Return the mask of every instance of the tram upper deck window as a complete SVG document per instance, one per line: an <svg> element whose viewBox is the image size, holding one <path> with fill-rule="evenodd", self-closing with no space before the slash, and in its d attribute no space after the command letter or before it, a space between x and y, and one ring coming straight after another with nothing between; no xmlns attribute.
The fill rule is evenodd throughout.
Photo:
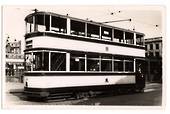
<svg viewBox="0 0 170 114"><path fill-rule="evenodd" d="M39 15L35 15L35 24L34 31L41 31L39 32L49 31L50 24L49 26L50 18L50 16L49 15L41 14L37 14Z"/></svg>
<svg viewBox="0 0 170 114"><path fill-rule="evenodd" d="M129 32L125 32L125 43L128 44L134 44L134 34Z"/></svg>
<svg viewBox="0 0 170 114"><path fill-rule="evenodd" d="M27 25L27 33L41 31L39 32L49 31L50 25L49 26L50 22L50 16L49 15L41 14L36 14L36 15L28 17L26 20L27 24L26 27Z"/></svg>
<svg viewBox="0 0 170 114"><path fill-rule="evenodd" d="M78 35L85 36L85 23L72 20L71 21L71 34Z"/></svg>
<svg viewBox="0 0 170 114"><path fill-rule="evenodd" d="M136 45L142 45L143 47L144 43L144 36L142 35L136 34Z"/></svg>
<svg viewBox="0 0 170 114"><path fill-rule="evenodd" d="M115 29L114 30L114 40L112 41L119 42L123 43L123 31Z"/></svg>
<svg viewBox="0 0 170 114"><path fill-rule="evenodd" d="M99 38L99 33L100 35L99 31L100 27L96 25L91 24L87 24L87 35L88 37Z"/></svg>
<svg viewBox="0 0 170 114"><path fill-rule="evenodd" d="M26 20L26 33L34 32L34 27L33 20L33 16L29 16L31 17L26 18L25 22Z"/></svg>
<svg viewBox="0 0 170 114"><path fill-rule="evenodd" d="M112 38L112 29L110 28L102 27L101 30L102 39L107 40L111 40Z"/></svg>
<svg viewBox="0 0 170 114"><path fill-rule="evenodd" d="M67 32L66 29L67 20L64 18L53 16L52 15L52 19L51 22L52 20L51 31L62 33L66 33Z"/></svg>

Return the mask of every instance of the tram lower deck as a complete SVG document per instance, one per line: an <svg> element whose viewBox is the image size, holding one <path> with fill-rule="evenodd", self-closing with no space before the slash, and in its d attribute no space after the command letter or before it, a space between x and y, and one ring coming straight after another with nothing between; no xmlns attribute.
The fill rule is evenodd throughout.
<svg viewBox="0 0 170 114"><path fill-rule="evenodd" d="M73 51L60 51L47 48L39 49L34 49L30 49L25 51L25 60L26 62L24 78L24 86L25 84L24 92L27 96L36 97L47 97L52 94L65 93L90 92L88 91L113 91L117 89L136 90L136 89L141 90L145 87L145 79L140 68L141 63L137 57L129 56L117 55L98 53L81 52Z"/></svg>
<svg viewBox="0 0 170 114"><path fill-rule="evenodd" d="M144 81L142 82L141 78L140 80L138 79L143 77L135 77L138 76L134 73L41 73L43 72L39 73L37 72L35 73L26 73L25 76L24 80L25 86L25 94L26 92L27 96L38 97L47 97L51 94L64 93L73 93L80 92L99 91L113 91L117 89L128 89L132 90L139 89L143 89L144 87ZM140 85L139 83L136 83L140 81Z"/></svg>

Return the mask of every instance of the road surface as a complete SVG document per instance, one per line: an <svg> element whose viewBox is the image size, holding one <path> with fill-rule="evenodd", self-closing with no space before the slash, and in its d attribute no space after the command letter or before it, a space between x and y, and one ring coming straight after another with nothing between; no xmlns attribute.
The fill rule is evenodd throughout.
<svg viewBox="0 0 170 114"><path fill-rule="evenodd" d="M4 104L7 105L88 105L92 106L94 105L98 105L103 106L101 105L115 106L161 106L162 104L162 84L154 83L150 83L146 84L146 89L145 87L144 93L140 93L116 94L118 95L113 94L98 96L93 98L75 99L66 99L68 100L60 99L52 100L47 102L30 100L24 98L23 93L22 95L23 88L21 84L14 84L8 83L6 91L6 99ZM13 91L12 92L12 93L9 92ZM16 89L17 88L19 89Z"/></svg>

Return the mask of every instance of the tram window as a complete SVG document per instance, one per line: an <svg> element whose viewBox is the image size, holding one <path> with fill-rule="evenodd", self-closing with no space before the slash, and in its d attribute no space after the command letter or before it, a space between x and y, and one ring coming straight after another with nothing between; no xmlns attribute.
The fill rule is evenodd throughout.
<svg viewBox="0 0 170 114"><path fill-rule="evenodd" d="M114 41L117 42L123 42L123 31L114 29Z"/></svg>
<svg viewBox="0 0 170 114"><path fill-rule="evenodd" d="M49 31L49 30L50 24L49 26L50 22L50 16L49 15L41 14L37 14L39 15L35 15L35 31Z"/></svg>
<svg viewBox="0 0 170 114"><path fill-rule="evenodd" d="M34 52L33 55L34 60L33 63L33 70L36 71L48 71L49 65L49 53L47 52Z"/></svg>
<svg viewBox="0 0 170 114"><path fill-rule="evenodd" d="M31 53L27 53L26 55L25 53L25 70L27 71L31 71L31 67L33 62L33 55L32 57Z"/></svg>
<svg viewBox="0 0 170 114"><path fill-rule="evenodd" d="M129 32L125 32L125 43L130 44L134 44L134 40L133 37L134 39L134 34Z"/></svg>
<svg viewBox="0 0 170 114"><path fill-rule="evenodd" d="M45 23L44 15L43 14L39 15L41 14L37 15L35 15L35 31L45 31L45 26L43 25L45 25L44 21Z"/></svg>
<svg viewBox="0 0 170 114"><path fill-rule="evenodd" d="M51 53L51 71L66 71L66 54L64 53Z"/></svg>
<svg viewBox="0 0 170 114"><path fill-rule="evenodd" d="M66 26L67 20L63 18L59 17L52 16L52 23L51 28L52 26L51 30L55 32L64 33L68 32L66 30Z"/></svg>
<svg viewBox="0 0 170 114"><path fill-rule="evenodd" d="M45 15L45 23L46 31L49 31L50 29L50 15Z"/></svg>
<svg viewBox="0 0 170 114"><path fill-rule="evenodd" d="M133 60L125 60L125 71L129 72L133 72L134 65L133 64Z"/></svg>
<svg viewBox="0 0 170 114"><path fill-rule="evenodd" d="M99 71L100 64L99 60L99 56L95 55L87 55L87 70L90 71Z"/></svg>
<svg viewBox="0 0 170 114"><path fill-rule="evenodd" d="M85 55L83 54L71 54L70 57L70 70L73 71L85 71Z"/></svg>
<svg viewBox="0 0 170 114"><path fill-rule="evenodd" d="M114 71L124 71L124 67L123 69L124 65L124 58L120 57L114 57Z"/></svg>
<svg viewBox="0 0 170 114"><path fill-rule="evenodd" d="M143 45L144 39L143 35L136 34L136 44L139 45Z"/></svg>
<svg viewBox="0 0 170 114"><path fill-rule="evenodd" d="M85 36L85 23L72 20L71 21L71 34L78 35Z"/></svg>
<svg viewBox="0 0 170 114"><path fill-rule="evenodd" d="M101 59L101 71L112 71L112 56L102 56Z"/></svg>
<svg viewBox="0 0 170 114"><path fill-rule="evenodd" d="M123 71L123 61L114 61L114 71Z"/></svg>
<svg viewBox="0 0 170 114"><path fill-rule="evenodd" d="M27 18L26 18L25 22L26 20L26 28L27 26L26 30L27 28L26 33L34 32L34 26L33 21L33 17L32 16Z"/></svg>
<svg viewBox="0 0 170 114"><path fill-rule="evenodd" d="M112 38L112 29L110 28L102 27L101 29L102 39L107 40L111 40Z"/></svg>
<svg viewBox="0 0 170 114"><path fill-rule="evenodd" d="M91 24L87 24L87 35L88 37L99 38L99 26Z"/></svg>

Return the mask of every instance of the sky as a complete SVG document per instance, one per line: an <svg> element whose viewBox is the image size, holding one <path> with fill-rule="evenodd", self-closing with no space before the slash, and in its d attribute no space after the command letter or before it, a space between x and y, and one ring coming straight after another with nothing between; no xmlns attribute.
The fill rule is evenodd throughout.
<svg viewBox="0 0 170 114"><path fill-rule="evenodd" d="M24 44L25 24L24 19L28 14L33 13L33 9L37 9L40 11L44 11L56 13L64 15L69 14L69 16L78 18L82 19L86 19L98 22L114 21L118 20L131 19L133 20L131 22L127 21L108 23L110 25L114 26L131 30L135 29L135 31L140 32L145 34L145 38L149 38L158 37L164 36L164 29L163 29L165 24L164 19L165 21L165 14L164 7L160 6L150 6L146 5L144 6L138 5L139 6L132 5L134 6L126 5L65 5L37 6L33 5L25 6L6 5L8 6L3 6L3 36L5 39L8 35L10 37L10 41L13 41L14 39L23 41L22 42L22 50L24 50ZM155 26L158 25L157 27Z"/></svg>

